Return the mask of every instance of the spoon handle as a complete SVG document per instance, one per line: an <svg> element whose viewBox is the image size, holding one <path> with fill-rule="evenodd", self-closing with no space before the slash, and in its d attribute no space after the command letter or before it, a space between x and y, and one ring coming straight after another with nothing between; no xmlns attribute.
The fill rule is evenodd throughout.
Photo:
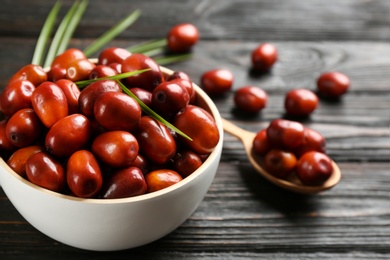
<svg viewBox="0 0 390 260"><path fill-rule="evenodd" d="M223 118L222 119L223 127L224 131L238 138L243 141L244 140L248 137L253 137L254 133L251 132L243 129L239 127L227 120Z"/></svg>

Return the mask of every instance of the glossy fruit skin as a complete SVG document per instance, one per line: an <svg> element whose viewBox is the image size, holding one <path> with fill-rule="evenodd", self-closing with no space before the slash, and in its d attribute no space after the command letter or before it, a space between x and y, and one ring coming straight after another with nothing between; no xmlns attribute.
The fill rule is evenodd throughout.
<svg viewBox="0 0 390 260"><path fill-rule="evenodd" d="M139 145L137 139L133 135L128 132L124 131L110 131L101 134L95 138L92 144L92 151L95 156L103 162L108 165L112 167L118 168L123 167L127 167L131 166L139 152Z"/></svg>
<svg viewBox="0 0 390 260"><path fill-rule="evenodd" d="M169 81L176 79L182 79L187 80L191 82L192 82L192 81L189 75L186 73L182 71L174 71L173 73L168 76L166 80Z"/></svg>
<svg viewBox="0 0 390 260"><path fill-rule="evenodd" d="M70 80L65 79L61 79L55 82L55 83L64 93L67 101L68 107L68 114L80 113L79 112L79 106L78 101L80 94L80 90L75 83Z"/></svg>
<svg viewBox="0 0 390 260"><path fill-rule="evenodd" d="M4 119L0 121L0 152L7 152L14 151L17 147L13 145L13 144L8 137L6 133L6 128L8 121L7 119Z"/></svg>
<svg viewBox="0 0 390 260"><path fill-rule="evenodd" d="M212 95L221 95L226 92L230 90L231 90L233 84L234 78L234 77L231 71L226 69L213 69L215 70L210 70L205 72L201 77L201 86L207 94Z"/></svg>
<svg viewBox="0 0 390 260"><path fill-rule="evenodd" d="M32 105L35 111L39 118L46 127L49 128L60 119L68 115L68 103L65 94L59 86L54 83L50 82L44 82L36 88L32 95Z"/></svg>
<svg viewBox="0 0 390 260"><path fill-rule="evenodd" d="M152 93L150 91L140 88L131 88L130 91L136 96L146 105L149 107L151 107L152 101Z"/></svg>
<svg viewBox="0 0 390 260"><path fill-rule="evenodd" d="M252 51L251 58L253 69L257 70L258 71L266 71L270 70L278 58L278 53L277 48L273 45L269 43L263 43L258 46Z"/></svg>
<svg viewBox="0 0 390 260"><path fill-rule="evenodd" d="M283 178L281 179L287 178L290 174L295 168L297 163L297 159L293 153L277 149L273 149L268 152L267 153L264 158L264 166L267 171L274 176L278 178Z"/></svg>
<svg viewBox="0 0 390 260"><path fill-rule="evenodd" d="M150 165L148 160L143 155L139 154L138 154L136 158L132 164L131 166L140 169L145 176L150 170Z"/></svg>
<svg viewBox="0 0 390 260"><path fill-rule="evenodd" d="M26 167L26 173L28 180L35 184L39 186L56 192L60 192L64 189L66 181L65 178L65 171L62 165L50 156L44 152L39 152L34 154L27 160Z"/></svg>
<svg viewBox="0 0 390 260"><path fill-rule="evenodd" d="M111 76L117 75L118 73L116 70L107 65L98 65L90 72L89 77L91 79L101 78Z"/></svg>
<svg viewBox="0 0 390 260"><path fill-rule="evenodd" d="M176 143L168 128L164 125L158 121L154 119L149 116L143 116L141 118L136 136L140 146L140 150L142 154L146 156L148 160L157 164L162 165L168 162L176 153Z"/></svg>
<svg viewBox="0 0 390 260"><path fill-rule="evenodd" d="M122 63L125 59L131 55L131 53L127 50L123 48L114 47L110 47L105 49L100 53L98 60L98 64L101 65L107 65L115 63Z"/></svg>
<svg viewBox="0 0 390 260"><path fill-rule="evenodd" d="M174 115L178 112L183 109L189 104L190 98L188 91L181 85L170 81L164 82L159 85L153 90L152 95L152 108L159 114L164 117L170 117Z"/></svg>
<svg viewBox="0 0 390 260"><path fill-rule="evenodd" d="M169 50L176 53L185 52L189 51L192 47L194 45L198 42L199 38L199 33L197 28L192 24L186 23L182 23L184 24L179 24L171 28L167 36L167 42Z"/></svg>
<svg viewBox="0 0 390 260"><path fill-rule="evenodd" d="M89 120L84 115L80 114L73 114L63 118L58 121L51 127L46 135L45 140L45 146L47 151L54 155L58 157L65 157L69 156L78 150L84 148L89 141L91 137L91 124Z"/></svg>
<svg viewBox="0 0 390 260"><path fill-rule="evenodd" d="M21 148L32 144L37 141L42 129L42 124L34 110L30 108L26 108L18 111L8 120L6 127L6 135L10 142L15 146Z"/></svg>
<svg viewBox="0 0 390 260"><path fill-rule="evenodd" d="M323 153L327 152L326 151L326 139L318 132L310 128L306 127L305 126L304 133L304 140L302 145L297 148L293 150L294 154L298 157L302 156L305 153L311 151L315 151Z"/></svg>
<svg viewBox="0 0 390 260"><path fill-rule="evenodd" d="M246 86L239 88L235 93L234 98L234 102L236 107L243 111L251 113L256 113L260 111L266 107L268 100L268 95L265 91L258 87L252 86Z"/></svg>
<svg viewBox="0 0 390 260"><path fill-rule="evenodd" d="M96 158L90 151L86 150L79 150L72 154L69 158L67 163L66 172L66 177L68 186L74 195L78 197L85 198L91 198L95 196L100 191L103 184L103 178L100 167Z"/></svg>
<svg viewBox="0 0 390 260"><path fill-rule="evenodd" d="M0 106L2 111L4 115L11 116L16 112L21 109L26 108L32 108L31 99L32 94L36 87L29 81L25 80L15 80L8 84L5 88L1 94L0 99Z"/></svg>
<svg viewBox="0 0 390 260"><path fill-rule="evenodd" d="M271 145L267 137L267 133L266 129L261 129L263 130L258 131L253 141L253 145L252 149L255 154L262 156L266 154L271 148Z"/></svg>
<svg viewBox="0 0 390 260"><path fill-rule="evenodd" d="M170 81L168 82L174 83L180 85L186 89L189 95L190 99L189 103L192 104L194 104L196 100L196 91L195 91L191 81L190 80L177 78L177 79L168 80Z"/></svg>
<svg viewBox="0 0 390 260"><path fill-rule="evenodd" d="M126 94L119 92L107 92L100 95L96 100L94 106L94 116L98 123L108 130L122 130L131 132L133 130L138 126L142 113L140 105L131 97Z"/></svg>
<svg viewBox="0 0 390 260"><path fill-rule="evenodd" d="M35 87L46 81L47 81L47 74L41 66L32 64L28 64L23 67L11 77L8 84L12 83L15 80L27 80L31 82Z"/></svg>
<svg viewBox="0 0 390 260"><path fill-rule="evenodd" d="M118 170L111 175L103 192L102 198L107 199L111 199L131 197L141 195L146 193L147 189L147 185L145 180L144 175L140 169L136 167L130 167Z"/></svg>
<svg viewBox="0 0 390 260"><path fill-rule="evenodd" d="M44 151L43 147L39 145L31 145L33 146L29 146L21 148L17 150L8 158L7 163L12 170L24 178L26 178L26 165L27 161L33 154Z"/></svg>
<svg viewBox="0 0 390 260"><path fill-rule="evenodd" d="M146 69L150 69L150 70L140 74L131 77L125 78L130 87L137 87L145 89L152 92L163 80L163 76L159 66L154 60L147 56L139 53L131 55L122 62L122 73Z"/></svg>
<svg viewBox="0 0 390 260"><path fill-rule="evenodd" d="M67 72L66 68L56 67L53 68L52 67L48 73L47 72L48 77L48 81L55 82L62 79L66 79L66 72Z"/></svg>
<svg viewBox="0 0 390 260"><path fill-rule="evenodd" d="M173 166L174 170L178 172L182 177L182 178L186 178L196 170L202 165L202 161L200 157L195 153L189 150L183 150L185 151L181 151L177 154L173 160L174 162Z"/></svg>
<svg viewBox="0 0 390 260"><path fill-rule="evenodd" d="M328 72L320 75L320 76L317 80L317 89L320 95L330 98L337 98L345 94L348 90L350 86L350 80L348 76L339 72Z"/></svg>
<svg viewBox="0 0 390 260"><path fill-rule="evenodd" d="M93 117L94 115L94 105L97 97L106 92L122 92L122 91L119 85L116 81L112 80L101 80L93 83L84 88L81 92L79 98L79 103L80 111L85 115L88 117Z"/></svg>
<svg viewBox="0 0 390 260"><path fill-rule="evenodd" d="M72 48L68 49L61 54L54 58L54 59L51 65L51 68L57 68L57 67L66 69L70 66L68 65L75 60L87 59L87 58L84 53L80 50L75 48Z"/></svg>
<svg viewBox="0 0 390 260"><path fill-rule="evenodd" d="M105 132L107 132L107 130L98 123L95 118L91 117L86 117L90 120L91 124L92 134L92 138L91 140L95 138L97 136Z"/></svg>
<svg viewBox="0 0 390 260"><path fill-rule="evenodd" d="M183 179L182 178L179 173L173 170L167 169L159 169L161 170L156 170L149 173L145 176L145 178L147 185L147 191L148 193L158 191L173 185L181 181Z"/></svg>
<svg viewBox="0 0 390 260"><path fill-rule="evenodd" d="M205 154L210 153L213 149L218 143L220 136L218 128L215 121L211 115L205 110L199 107L191 105L188 105L186 108L177 114L174 120L174 125L192 139L192 141L182 138L183 142L192 150L199 154Z"/></svg>
<svg viewBox="0 0 390 260"><path fill-rule="evenodd" d="M122 63L110 63L108 66L115 70L118 74L122 73Z"/></svg>
<svg viewBox="0 0 390 260"><path fill-rule="evenodd" d="M287 113L294 116L307 116L314 112L318 105L318 98L316 94L310 90L306 89L295 89L290 91L286 94L285 99L284 106Z"/></svg>
<svg viewBox="0 0 390 260"><path fill-rule="evenodd" d="M190 103L193 104L196 100L196 93L193 87L192 82L192 81L189 75L184 72L180 71L174 71L173 73L168 76L166 80L168 81L172 81L180 84L184 86L187 90L190 96Z"/></svg>
<svg viewBox="0 0 390 260"><path fill-rule="evenodd" d="M78 59L68 63L66 74L66 78L75 82L88 79L91 73L96 66L96 65L87 59Z"/></svg>
<svg viewBox="0 0 390 260"><path fill-rule="evenodd" d="M326 181L331 176L333 172L333 168L332 161L328 156L322 153L314 151L312 151L304 154L299 160L297 164L296 169L297 175L303 184L308 185L320 185Z"/></svg>
<svg viewBox="0 0 390 260"><path fill-rule="evenodd" d="M267 128L267 137L272 146L283 148L291 150L296 148L303 144L304 140L304 127L301 123L293 121L282 119L276 119L271 122Z"/></svg>

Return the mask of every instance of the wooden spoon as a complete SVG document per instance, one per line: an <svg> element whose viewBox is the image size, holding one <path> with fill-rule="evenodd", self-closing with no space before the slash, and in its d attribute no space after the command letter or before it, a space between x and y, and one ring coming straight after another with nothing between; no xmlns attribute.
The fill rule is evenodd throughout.
<svg viewBox="0 0 390 260"><path fill-rule="evenodd" d="M341 179L341 173L339 168L336 163L332 161L333 168L333 172L330 178L325 182L321 185L317 186L313 186L303 185L294 173L289 179L282 179L275 177L266 171L262 166L262 161L261 157L253 153L252 150L253 141L257 133L250 132L241 128L237 126L225 119L222 119L224 131L240 139L244 146L247 155L250 162L253 166L261 175L274 184L280 187L297 193L308 194L313 194L321 192L329 189L336 185Z"/></svg>

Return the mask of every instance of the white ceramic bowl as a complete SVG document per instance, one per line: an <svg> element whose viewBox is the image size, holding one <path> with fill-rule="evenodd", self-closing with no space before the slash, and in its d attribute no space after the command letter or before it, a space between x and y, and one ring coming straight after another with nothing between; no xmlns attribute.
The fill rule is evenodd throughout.
<svg viewBox="0 0 390 260"><path fill-rule="evenodd" d="M215 119L220 133L220 139L217 145L206 161L192 174L178 183L159 191L130 198L116 199L82 199L53 192L39 187L24 179L14 172L4 161L0 158L0 183L8 198L24 218L33 226L48 236L67 245L88 250L107 251L127 249L143 245L161 238L174 230L190 217L202 201L212 182L218 167L222 150L223 140L223 132L221 118L218 110L212 101L199 87L193 84L200 101L199 105L209 111ZM173 72L162 67L163 73L169 74Z"/></svg>

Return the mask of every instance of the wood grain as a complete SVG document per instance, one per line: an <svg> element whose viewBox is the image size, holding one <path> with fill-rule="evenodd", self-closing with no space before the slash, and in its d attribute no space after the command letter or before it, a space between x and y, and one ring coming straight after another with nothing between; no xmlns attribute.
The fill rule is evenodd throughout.
<svg viewBox="0 0 390 260"><path fill-rule="evenodd" d="M218 259L238 259L242 258L256 259L267 256L268 259L277 259L283 255L291 257L314 257L340 259L351 255L351 250L356 250L362 259L366 258L385 259L385 255L389 252L390 241L387 239L390 231L389 180L388 163L367 163L359 165L348 163L340 163L343 174L341 183L329 192L314 196L304 196L289 193L271 185L258 175L245 160L221 162L218 173L207 195L195 213L178 229L163 239L143 247L109 254L111 257L128 255L162 259L172 259L206 257ZM36 256L53 256L61 252L61 257L70 256L85 256L105 258L107 254L89 252L67 247L46 237L27 224L1 192L0 199L0 235L1 253L20 255L32 253ZM370 174L376 174L374 179Z"/></svg>
<svg viewBox="0 0 390 260"><path fill-rule="evenodd" d="M170 69L186 71L195 83L199 83L201 75L207 70L224 67L232 71L235 79L232 91L214 100L222 116L245 129L255 132L267 126L272 119L282 117L298 120L326 136L328 154L339 164L342 174L341 182L330 191L312 196L293 194L271 185L251 168L240 143L235 137L225 134L223 154L217 174L206 196L194 214L174 232L159 240L143 247L117 252L90 252L66 246L43 235L24 220L0 188L0 259L28 258L89 259L125 258L148 259L390 259L390 253L390 65L390 37L389 20L390 6L387 0L265 1L261 0L143 1L110 0L110 4L116 8L107 8L108 1L92 0L71 43L71 47L83 48L121 18L136 8L140 8L143 13L139 21L109 46L127 47L147 40L164 37L171 26L183 22L193 22L201 31L201 40L194 50L192 60L170 65ZM53 3L45 0L27 1L0 0L0 90L4 89L9 78L22 66L30 62L39 31ZM318 109L308 119L288 118L283 109L284 95L288 90L299 87L315 90L315 80L323 71L337 70L348 75L352 83L349 93L337 101L321 100ZM235 109L233 99L234 91L243 85L253 85L263 88L270 95L267 107L257 115L244 115ZM277 46L280 58L270 73L261 75L252 74L250 66L250 52L260 43L268 40ZM69 7L74 1L63 0L63 7Z"/></svg>
<svg viewBox="0 0 390 260"><path fill-rule="evenodd" d="M204 39L248 39L273 41L306 40L314 41L333 40L347 40L388 41L390 36L388 24L389 5L387 0L330 0L326 1L318 0L305 1L293 0L260 1L256 0L211 0L193 1L189 0L157 1L148 0L140 1L117 0L111 1L111 5L108 9L104 0L95 0L91 2L75 35L76 38L96 38L127 14L136 9L141 9L143 13L142 17L133 27L122 34L121 38L155 38L164 37L168 29L175 24L189 21L197 25ZM37 37L47 14L51 8L54 2L42 0L16 2L9 0L2 0L2 10L0 14L0 35L7 36ZM74 2L70 0L63 0L63 6L68 7ZM62 9L61 14L66 13L66 8Z"/></svg>

